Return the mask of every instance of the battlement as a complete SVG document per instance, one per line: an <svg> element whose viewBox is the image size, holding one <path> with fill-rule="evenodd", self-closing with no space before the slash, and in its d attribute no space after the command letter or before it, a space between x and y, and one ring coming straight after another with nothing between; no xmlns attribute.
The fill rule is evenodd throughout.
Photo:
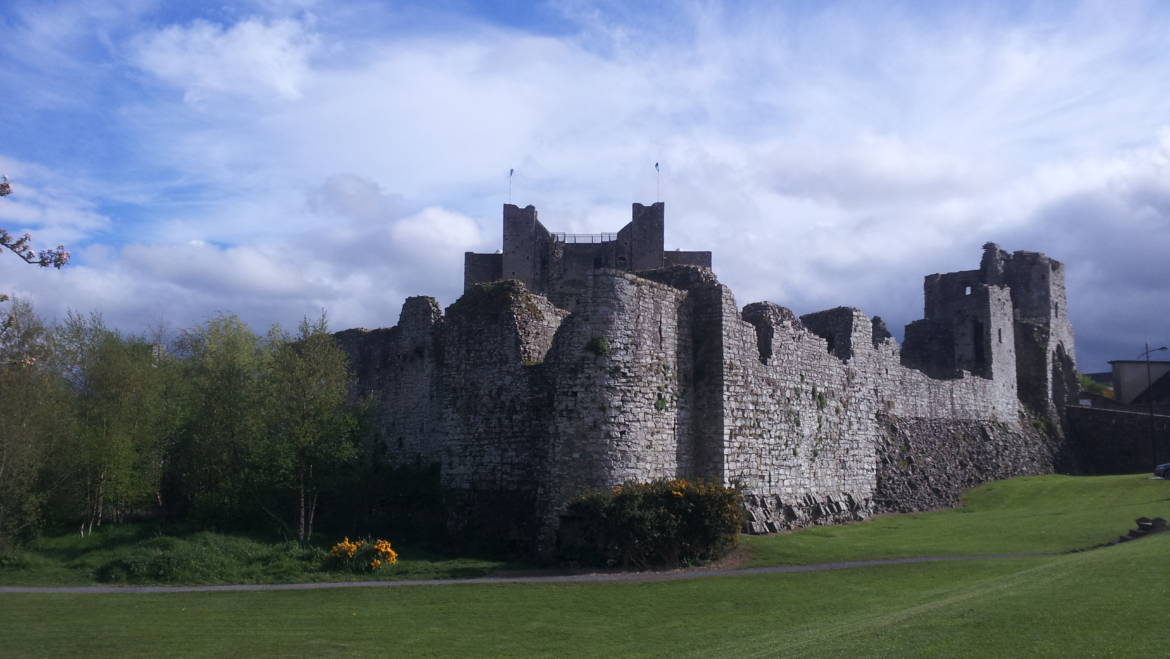
<svg viewBox="0 0 1170 659"><path fill-rule="evenodd" d="M477 284L505 279L522 281L529 290L563 299L569 291L579 290L595 271L613 269L634 272L646 271L672 265L692 265L711 268L711 252L664 251L664 203L657 202L648 206L637 203L632 204L631 221L616 233L576 234L550 232L538 221L536 208L530 205L524 208L509 204L503 206L502 252L497 254L465 253L464 291Z"/></svg>

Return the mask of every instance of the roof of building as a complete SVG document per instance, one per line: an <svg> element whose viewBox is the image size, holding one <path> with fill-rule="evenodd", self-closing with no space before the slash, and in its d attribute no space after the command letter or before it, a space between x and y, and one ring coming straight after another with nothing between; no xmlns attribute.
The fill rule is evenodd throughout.
<svg viewBox="0 0 1170 659"><path fill-rule="evenodd" d="M1154 381L1152 385L1131 401L1133 405L1145 405L1152 401L1154 404L1161 404L1170 401L1170 373L1166 373Z"/></svg>

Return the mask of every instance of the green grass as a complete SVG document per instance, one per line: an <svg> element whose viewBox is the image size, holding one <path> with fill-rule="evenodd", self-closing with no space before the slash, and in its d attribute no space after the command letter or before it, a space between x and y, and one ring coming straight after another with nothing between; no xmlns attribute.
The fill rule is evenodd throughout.
<svg viewBox="0 0 1170 659"><path fill-rule="evenodd" d="M880 518L859 524L747 540L755 564L798 564L908 556L1046 552L1044 557L896 565L789 574L702 578L688 581L662 582L424 586L303 591L136 594L0 594L0 654L124 656L312 655L735 656L1041 656L1165 655L1170 641L1170 533L1084 552L1127 531L1137 516L1170 516L1170 483L1134 476L1078 478L1050 476L994 483L970 492L963 510ZM32 556L58 567L39 570L43 578L70 579L103 561L159 540L143 536L141 529L85 539L46 539ZM218 536L223 550L242 556L251 550L258 565L289 548ZM453 565L436 561L427 570L437 577ZM480 562L467 568L481 574L499 566ZM0 571L0 583L15 583L11 571ZM275 575L258 568L261 581ZM181 540L199 545L199 534Z"/></svg>
<svg viewBox="0 0 1170 659"><path fill-rule="evenodd" d="M967 493L963 508L918 514L885 516L848 526L820 527L775 536L742 538L751 566L815 564L824 562L909 557L1019 553L1061 553L1099 546L1126 532L1140 515L1170 517L1170 483L1140 475L1093 477L1052 476L1017 478L988 484ZM73 533L41 538L27 550L0 557L0 585L85 585L99 582L189 584L312 582L364 579L412 579L476 577L527 566L481 559L432 555L410 547L398 547L403 560L395 567L358 575L320 569L324 548L305 549L294 543L274 543L246 537L205 532L171 535L151 524L108 526L84 539Z"/></svg>
<svg viewBox="0 0 1170 659"><path fill-rule="evenodd" d="M967 493L962 508L927 513L885 516L846 526L819 527L786 534L743 538L753 566L772 565L797 565L839 561L925 556L977 555L1015 553L1061 553L1086 549L1110 542L1133 527L1135 518L1160 516L1170 520L1170 482L1152 479L1147 475L1077 477L1055 475L1020 478L986 484Z"/></svg>
<svg viewBox="0 0 1170 659"><path fill-rule="evenodd" d="M1170 618L1166 584L1170 582L1170 534L1094 551L1046 558L921 564L779 575L703 579L664 583L473 585L314 591L89 595L0 595L0 636L12 655L161 656L347 654L351 655L704 656L1068 656L1165 654Z"/></svg>
<svg viewBox="0 0 1170 659"><path fill-rule="evenodd" d="M355 573L321 569L327 551L320 547L305 548L294 542L274 542L242 536L203 532L169 535L152 524L106 526L85 539L74 533L40 538L26 549L0 556L0 585L91 585L97 583L167 584L253 584L363 580L462 578L483 576L501 568L515 568L517 564L478 558L441 556L418 549L398 547L400 562L371 573Z"/></svg>

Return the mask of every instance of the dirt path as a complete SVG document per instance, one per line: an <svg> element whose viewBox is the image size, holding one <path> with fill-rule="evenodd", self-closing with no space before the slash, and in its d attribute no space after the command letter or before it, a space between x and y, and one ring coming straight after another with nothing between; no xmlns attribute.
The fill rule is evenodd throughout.
<svg viewBox="0 0 1170 659"><path fill-rule="evenodd" d="M930 562L1033 558L1052 556L1043 554L996 554L968 556L925 557L839 562L797 566L782 566L736 569L707 568L648 572L623 572L536 576L508 576L462 579L449 579L276 584L181 586L117 586L39 587L0 586L0 593L58 593L81 594L199 592L311 590L339 588L358 588L487 584L591 583L610 582L656 582L684 580L701 578L791 573Z"/></svg>

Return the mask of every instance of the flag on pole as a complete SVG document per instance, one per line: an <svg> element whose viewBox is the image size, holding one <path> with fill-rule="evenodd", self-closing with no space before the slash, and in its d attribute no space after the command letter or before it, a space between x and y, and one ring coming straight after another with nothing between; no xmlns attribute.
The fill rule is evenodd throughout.
<svg viewBox="0 0 1170 659"><path fill-rule="evenodd" d="M659 164L657 161L654 166L655 166L656 172L660 172L660 169Z"/></svg>

